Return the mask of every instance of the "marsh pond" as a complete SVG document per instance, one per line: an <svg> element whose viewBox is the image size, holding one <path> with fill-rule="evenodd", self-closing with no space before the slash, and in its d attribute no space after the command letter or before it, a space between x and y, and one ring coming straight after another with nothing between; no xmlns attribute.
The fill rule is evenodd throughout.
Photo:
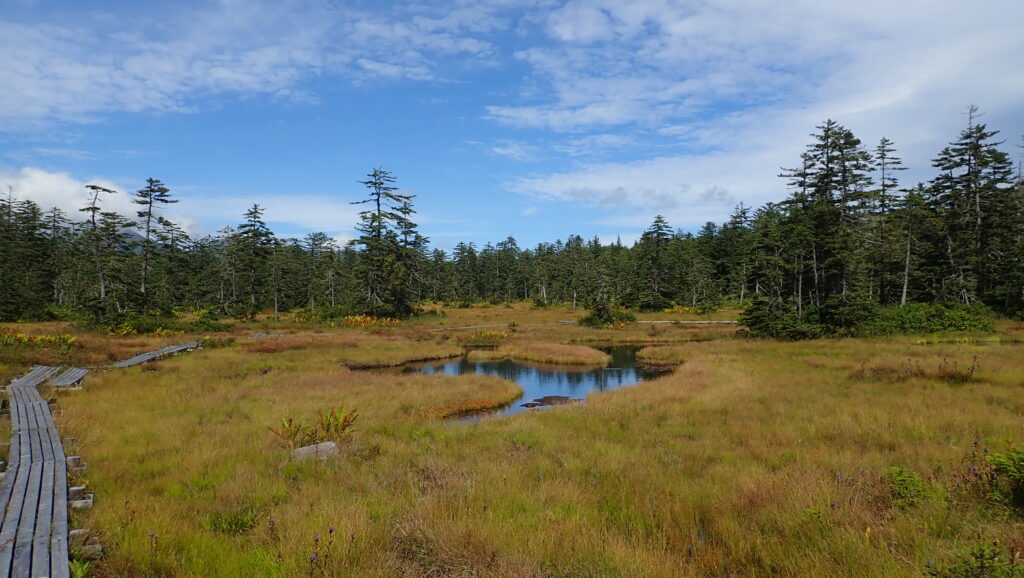
<svg viewBox="0 0 1024 578"><path fill-rule="evenodd" d="M513 381L525 391L521 397L501 409L485 413L489 416L502 416L516 414L533 408L576 403L586 398L588 393L610 391L664 375L665 369L646 368L636 363L636 356L639 346L621 346L601 349L612 357L607 366L601 368L566 365L539 364L509 360L493 361L470 361L465 358L441 363L424 364L405 368L404 372L415 373L453 375L479 374L496 376Z"/></svg>

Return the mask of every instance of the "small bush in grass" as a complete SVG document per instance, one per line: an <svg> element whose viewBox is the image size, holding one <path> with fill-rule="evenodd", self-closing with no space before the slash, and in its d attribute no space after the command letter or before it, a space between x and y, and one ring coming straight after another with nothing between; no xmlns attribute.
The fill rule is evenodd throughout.
<svg viewBox="0 0 1024 578"><path fill-rule="evenodd" d="M980 368L980 359L979 355L975 354L970 365L965 365L961 367L958 360L954 360L950 361L949 357L943 359L938 368L938 376L944 379L951 384L962 384L972 382L976 380L975 375Z"/></svg>
<svg viewBox="0 0 1024 578"><path fill-rule="evenodd" d="M900 508L905 508L915 504L925 497L926 489L924 481L918 473L912 470L898 466L892 466L885 475L894 505Z"/></svg>
<svg viewBox="0 0 1024 578"><path fill-rule="evenodd" d="M243 534L253 529L263 518L263 512L251 504L247 504L237 510L226 512L216 512L203 516L202 520L204 525L209 529L216 532L235 535Z"/></svg>
<svg viewBox="0 0 1024 578"><path fill-rule="evenodd" d="M973 547L963 554L955 556L956 561L950 564L926 564L926 575L944 578L1004 578L1024 576L1024 566L1019 548L1016 542L1009 548L1003 548L997 542L991 546L984 545Z"/></svg>
<svg viewBox="0 0 1024 578"><path fill-rule="evenodd" d="M401 325L401 321L397 319L360 314L344 317L343 322L346 327L357 328L369 328L396 327Z"/></svg>
<svg viewBox="0 0 1024 578"><path fill-rule="evenodd" d="M340 441L350 436L354 429L354 425L359 413L355 410L347 411L342 407L325 412L318 412L315 424L305 424L297 421L291 417L282 419L279 429L267 426L270 431L283 440L292 448L307 446L328 441Z"/></svg>
<svg viewBox="0 0 1024 578"><path fill-rule="evenodd" d="M636 321L636 316L628 311L607 307L609 308L596 308L580 319L577 324L586 327L601 329L618 329L623 327L627 324Z"/></svg>
<svg viewBox="0 0 1024 578"><path fill-rule="evenodd" d="M468 336L460 336L456 338L457 342L464 347L470 348L487 349L492 349L497 347L505 341L508 337L508 333L503 331L481 331Z"/></svg>
<svg viewBox="0 0 1024 578"><path fill-rule="evenodd" d="M202 313L195 320L187 321L171 316L156 314L124 313L103 315L82 321L77 324L89 329L96 329L108 332L113 335L126 336L149 334L160 336L176 336L185 333L216 332L226 332L232 329L233 325L218 321L214 314Z"/></svg>
<svg viewBox="0 0 1024 578"><path fill-rule="evenodd" d="M68 352L77 345L77 338L70 335L52 335L30 336L23 333L0 329L0 347L27 347L47 349L52 349L64 353Z"/></svg>
<svg viewBox="0 0 1024 578"><path fill-rule="evenodd" d="M205 349L213 349L225 347L232 345L235 341L235 337L223 337L205 336L199 339L200 346Z"/></svg>
<svg viewBox="0 0 1024 578"><path fill-rule="evenodd" d="M952 486L958 489L961 494L972 501L986 501L1024 513L1024 449L1013 449L999 453L989 453L988 447L981 447L981 439L976 439L972 446L971 452L965 456L963 469L953 476Z"/></svg>
<svg viewBox="0 0 1024 578"><path fill-rule="evenodd" d="M996 501L1017 509L1024 510L1024 449L1018 449L1000 453L994 453L987 457L987 461L991 465L996 476L996 487L993 493Z"/></svg>

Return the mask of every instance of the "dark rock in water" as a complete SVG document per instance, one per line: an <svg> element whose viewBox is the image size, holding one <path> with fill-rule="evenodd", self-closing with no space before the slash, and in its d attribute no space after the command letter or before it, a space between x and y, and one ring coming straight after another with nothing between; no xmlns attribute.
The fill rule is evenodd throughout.
<svg viewBox="0 0 1024 578"><path fill-rule="evenodd" d="M580 403L584 400L576 398L571 398L564 396L545 396L536 399L531 402L522 405L522 407L534 407L551 406L568 405Z"/></svg>

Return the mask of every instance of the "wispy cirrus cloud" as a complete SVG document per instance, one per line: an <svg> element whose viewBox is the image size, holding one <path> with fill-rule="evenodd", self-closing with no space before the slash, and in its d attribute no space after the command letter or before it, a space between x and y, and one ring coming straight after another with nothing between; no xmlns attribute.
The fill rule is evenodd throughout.
<svg viewBox="0 0 1024 578"><path fill-rule="evenodd" d="M203 99L218 95L257 96L316 103L318 96L304 87L307 81L327 74L355 82L402 79L436 80L441 63L452 60L486 62L495 49L483 36L505 23L497 14L502 4L399 6L390 11L361 9L308 0L183 3L167 9L163 19L128 12L116 16L82 4L74 16L19 20L0 16L0 74L6 89L0 92L0 131L33 129L43 124L96 122L109 113L186 113L201 107Z"/></svg>
<svg viewBox="0 0 1024 578"><path fill-rule="evenodd" d="M524 162L538 160L540 153L538 147L529 144L521 141L502 139L493 145L490 150L492 154Z"/></svg>

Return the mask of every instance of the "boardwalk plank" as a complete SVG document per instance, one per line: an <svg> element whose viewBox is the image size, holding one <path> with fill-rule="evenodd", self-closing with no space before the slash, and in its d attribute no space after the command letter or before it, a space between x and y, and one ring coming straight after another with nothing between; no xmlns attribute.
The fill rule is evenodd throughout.
<svg viewBox="0 0 1024 578"><path fill-rule="evenodd" d="M47 402L35 388L59 372L59 368L37 365L25 375L15 380L7 387L12 419L11 453L8 470L0 484L0 504L3 508L0 524L0 576L70 578L67 538L68 526L67 466L62 443Z"/></svg>
<svg viewBox="0 0 1024 578"><path fill-rule="evenodd" d="M65 578L70 577L68 537L69 533L68 508L68 488L66 462L62 451L54 464L54 504L53 527L50 538L50 556L51 578Z"/></svg>
<svg viewBox="0 0 1024 578"><path fill-rule="evenodd" d="M29 469L26 465L18 469L15 475L15 479L10 502L8 503L3 524L3 528L0 532L0 575L6 575L10 573L14 557L15 544L19 529L26 492L29 481Z"/></svg>
<svg viewBox="0 0 1024 578"><path fill-rule="evenodd" d="M72 367L68 369L59 375L55 377L50 381L50 385L56 387L70 387L76 385L82 381L84 377L88 374L89 370L85 368Z"/></svg>
<svg viewBox="0 0 1024 578"><path fill-rule="evenodd" d="M31 571L31 576L50 576L51 572L50 547L50 538L52 527L54 500L55 468L52 460L41 463L40 495L36 513L36 518L34 535L32 540Z"/></svg>
<svg viewBox="0 0 1024 578"><path fill-rule="evenodd" d="M0 480L0 503L3 507L0 510L0 536L2 536L7 525L7 518L6 514L7 506L10 502L14 489L18 468L9 466L1 482Z"/></svg>
<svg viewBox="0 0 1024 578"><path fill-rule="evenodd" d="M198 341L192 341L184 344L169 346L156 351L148 352L140 354L126 360L115 363L112 367L119 368L123 368L136 365L168 355L196 348L200 345Z"/></svg>
<svg viewBox="0 0 1024 578"><path fill-rule="evenodd" d="M18 528L14 550L14 555L11 578L31 578L32 546L36 528L36 514L38 509L40 497L43 465L40 461L28 466L29 473L21 519Z"/></svg>

